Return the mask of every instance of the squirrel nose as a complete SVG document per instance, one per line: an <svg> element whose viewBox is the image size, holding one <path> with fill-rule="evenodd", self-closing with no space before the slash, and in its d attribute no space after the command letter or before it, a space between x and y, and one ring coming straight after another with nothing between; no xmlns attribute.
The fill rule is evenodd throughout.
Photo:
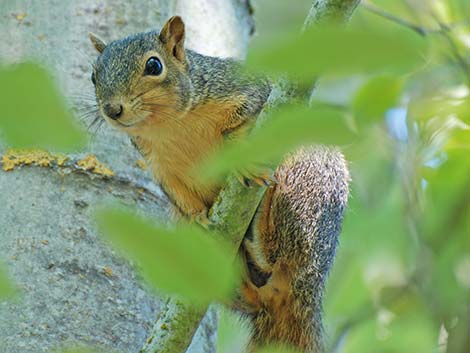
<svg viewBox="0 0 470 353"><path fill-rule="evenodd" d="M123 108L122 105L118 104L110 104L108 103L104 105L103 109L105 114L110 118L114 120L117 120L121 116L123 112Z"/></svg>

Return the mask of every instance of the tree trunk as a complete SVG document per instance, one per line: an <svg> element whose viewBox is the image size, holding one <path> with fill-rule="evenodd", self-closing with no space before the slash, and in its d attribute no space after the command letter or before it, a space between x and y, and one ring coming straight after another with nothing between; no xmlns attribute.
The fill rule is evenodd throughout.
<svg viewBox="0 0 470 353"><path fill-rule="evenodd" d="M164 220L169 216L168 200L146 172L135 164L140 158L124 135L104 126L95 135L85 152L72 156L66 167L55 166L49 167L28 166L18 167L11 171L0 171L0 256L21 293L19 300L0 304L0 346L3 353L44 352L56 347L83 344L97 345L104 351L139 352L163 303L146 287L134 271L134 266L114 252L98 235L93 224L93 213L98 205L111 201L134 205L143 214ZM91 66L96 56L86 34L91 31L110 41L132 33L160 27L171 14L181 14L187 23L187 42L189 47L205 54L244 57L252 26L247 1L239 0L144 0L132 1L112 0L71 2L62 0L0 2L0 61L15 62L31 57L52 68L64 95L73 99L80 108L93 94L90 78ZM190 348L191 352L215 352L216 313L209 311L198 330ZM114 172L114 176L107 177L93 171L80 170L76 162L86 154L94 154ZM0 146L0 154L4 154L8 146Z"/></svg>

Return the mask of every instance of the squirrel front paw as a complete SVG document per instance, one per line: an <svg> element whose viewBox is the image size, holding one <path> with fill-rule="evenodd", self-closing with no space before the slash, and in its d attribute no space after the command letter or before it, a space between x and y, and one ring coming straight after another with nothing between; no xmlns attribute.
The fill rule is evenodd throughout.
<svg viewBox="0 0 470 353"><path fill-rule="evenodd" d="M204 229L208 229L211 222L208 216L208 211L209 210L205 209L198 212L193 213L189 218L191 223L197 223L203 227Z"/></svg>
<svg viewBox="0 0 470 353"><path fill-rule="evenodd" d="M271 168L267 167L257 166L252 166L239 169L236 172L237 179L244 185L248 187L253 185L253 183L262 186L270 186L276 183L277 181L274 176L274 172Z"/></svg>

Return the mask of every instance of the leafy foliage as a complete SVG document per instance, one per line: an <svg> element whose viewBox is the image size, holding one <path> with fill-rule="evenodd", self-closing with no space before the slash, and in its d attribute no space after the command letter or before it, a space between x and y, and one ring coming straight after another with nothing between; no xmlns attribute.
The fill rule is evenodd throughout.
<svg viewBox="0 0 470 353"><path fill-rule="evenodd" d="M2 111L0 118L0 132L3 132L5 141L12 147L22 147L45 148L64 150L70 150L85 145L85 136L72 121L71 116L64 103L61 95L47 72L38 65L31 63L24 63L13 66L0 67L0 81L3 87L8 87L8 89L3 89L0 98L0 104Z"/></svg>
<svg viewBox="0 0 470 353"><path fill-rule="evenodd" d="M217 343L217 353L236 353L243 352L246 345L249 339L250 332L248 327L244 325L239 317L228 309L222 309L219 321Z"/></svg>
<svg viewBox="0 0 470 353"><path fill-rule="evenodd" d="M232 145L229 145L214 158L200 167L203 177L208 178L220 177L234 168L241 168L255 164L278 163L283 156L300 145L316 143L343 145L353 142L356 137L352 130L348 127L345 114L339 110L325 108L313 110L307 107L296 105L289 105L279 109L271 114L267 123L260 129L255 130L245 142Z"/></svg>
<svg viewBox="0 0 470 353"><path fill-rule="evenodd" d="M286 73L299 76L301 80L306 80L310 83L318 74L343 74L359 72L365 73L378 72L406 72L415 67L423 64L423 56L426 52L426 42L420 41L417 36L411 35L402 29L389 26L385 22L373 24L367 28L361 28L357 26L315 26L301 35L297 33L280 33L275 42L267 43L264 48L253 50L246 63L254 69L279 73Z"/></svg>
<svg viewBox="0 0 470 353"><path fill-rule="evenodd" d="M132 256L142 267L144 275L149 282L165 292L180 296L196 304L207 304L215 300L223 300L229 297L235 288L237 281L237 267L233 259L228 256L224 244L216 240L216 236L211 236L195 226L179 226L173 229L153 225L130 212L118 209L107 209L99 212L97 217L100 227L110 240L127 254Z"/></svg>
<svg viewBox="0 0 470 353"><path fill-rule="evenodd" d="M403 80L397 77L391 76L379 76L373 78L368 81L359 89L354 98L352 105L354 116L357 117L357 122L362 125L372 120L382 118L386 112L397 104L402 92L403 84Z"/></svg>

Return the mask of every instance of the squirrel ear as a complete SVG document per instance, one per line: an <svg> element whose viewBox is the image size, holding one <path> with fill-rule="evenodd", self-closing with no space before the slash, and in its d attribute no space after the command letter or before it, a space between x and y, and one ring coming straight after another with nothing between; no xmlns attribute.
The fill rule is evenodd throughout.
<svg viewBox="0 0 470 353"><path fill-rule="evenodd" d="M178 60L184 63L185 61L184 39L185 37L185 26L183 21L180 16L173 16L166 22L161 31L159 37L160 41L165 45L169 53L173 54Z"/></svg>
<svg viewBox="0 0 470 353"><path fill-rule="evenodd" d="M97 51L101 54L105 48L106 47L106 43L100 38L95 34L91 32L89 32L89 37L91 42Z"/></svg>

